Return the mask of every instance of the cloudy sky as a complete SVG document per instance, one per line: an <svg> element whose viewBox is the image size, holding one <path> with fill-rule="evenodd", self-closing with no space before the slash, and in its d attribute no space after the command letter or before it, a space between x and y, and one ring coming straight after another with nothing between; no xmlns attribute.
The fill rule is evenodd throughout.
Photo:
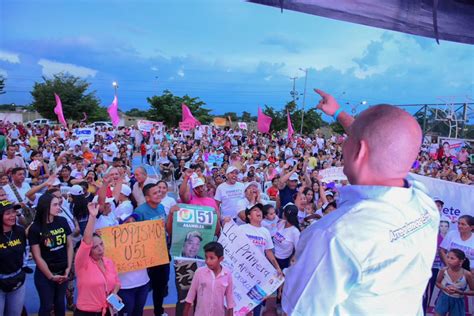
<svg viewBox="0 0 474 316"><path fill-rule="evenodd" d="M364 109L360 102L401 104L422 103L437 103L447 99L463 102L474 95L474 46L443 41L438 46L434 40L288 11L281 14L279 9L233 0L160 0L140 1L78 0L74 1L30 0L0 0L0 74L7 76L6 93L0 97L0 103L26 104L31 102L30 90L34 82L61 71L82 77L89 81L104 105L109 105L113 97L112 81L118 81L119 106L123 110L149 107L145 98L168 89L178 95L199 96L216 115L228 111L257 113L257 106L267 104L279 108L291 99L292 77L297 77L296 90L301 94L304 89L304 73L299 68L308 68L308 91L306 101L307 106L312 106L319 100L311 88L318 87L336 95L347 109Z"/></svg>

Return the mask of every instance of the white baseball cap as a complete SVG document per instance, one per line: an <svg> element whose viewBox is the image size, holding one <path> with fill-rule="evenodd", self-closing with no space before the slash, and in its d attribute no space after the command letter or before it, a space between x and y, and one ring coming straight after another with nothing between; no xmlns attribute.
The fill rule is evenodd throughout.
<svg viewBox="0 0 474 316"><path fill-rule="evenodd" d="M255 181L252 181L245 184L245 190L246 190L251 186L253 185L257 187L257 188L259 191L261 187L259 183Z"/></svg>
<svg viewBox="0 0 474 316"><path fill-rule="evenodd" d="M203 178L197 177L193 177L191 183L193 188L195 188L203 185L206 183L201 179Z"/></svg>
<svg viewBox="0 0 474 316"><path fill-rule="evenodd" d="M76 196L84 194L83 188L79 185L73 185L71 188L69 193L72 195Z"/></svg>
<svg viewBox="0 0 474 316"><path fill-rule="evenodd" d="M229 166L226 171L226 175L227 174L231 173L236 170L238 171L239 169L237 167L233 166Z"/></svg>
<svg viewBox="0 0 474 316"><path fill-rule="evenodd" d="M121 194L122 194L128 197L132 192L130 187L126 185L122 184L121 189Z"/></svg>
<svg viewBox="0 0 474 316"><path fill-rule="evenodd" d="M299 178L297 173L293 173L289 178L290 181L299 181Z"/></svg>

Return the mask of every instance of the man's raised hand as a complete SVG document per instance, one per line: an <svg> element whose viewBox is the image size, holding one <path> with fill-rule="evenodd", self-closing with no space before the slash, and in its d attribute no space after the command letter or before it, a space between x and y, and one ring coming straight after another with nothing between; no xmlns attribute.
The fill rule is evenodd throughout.
<svg viewBox="0 0 474 316"><path fill-rule="evenodd" d="M339 105L333 96L323 91L318 89L314 89L315 92L319 94L322 98L319 102L316 108L321 110L326 114L332 116L340 107Z"/></svg>

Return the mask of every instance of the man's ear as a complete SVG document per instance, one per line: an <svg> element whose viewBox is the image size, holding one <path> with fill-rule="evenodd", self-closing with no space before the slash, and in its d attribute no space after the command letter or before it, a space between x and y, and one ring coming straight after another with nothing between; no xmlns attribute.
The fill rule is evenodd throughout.
<svg viewBox="0 0 474 316"><path fill-rule="evenodd" d="M361 163L368 160L369 150L368 144L366 140L360 140L357 144L357 148L355 148L356 152L354 154L355 158L355 162L357 165L361 165Z"/></svg>

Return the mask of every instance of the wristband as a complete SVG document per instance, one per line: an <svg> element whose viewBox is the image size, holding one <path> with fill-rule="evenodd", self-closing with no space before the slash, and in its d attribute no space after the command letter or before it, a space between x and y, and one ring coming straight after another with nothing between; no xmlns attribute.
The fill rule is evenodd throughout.
<svg viewBox="0 0 474 316"><path fill-rule="evenodd" d="M333 118L336 122L337 120L337 119L341 112L343 111L342 108L340 108L333 114Z"/></svg>

